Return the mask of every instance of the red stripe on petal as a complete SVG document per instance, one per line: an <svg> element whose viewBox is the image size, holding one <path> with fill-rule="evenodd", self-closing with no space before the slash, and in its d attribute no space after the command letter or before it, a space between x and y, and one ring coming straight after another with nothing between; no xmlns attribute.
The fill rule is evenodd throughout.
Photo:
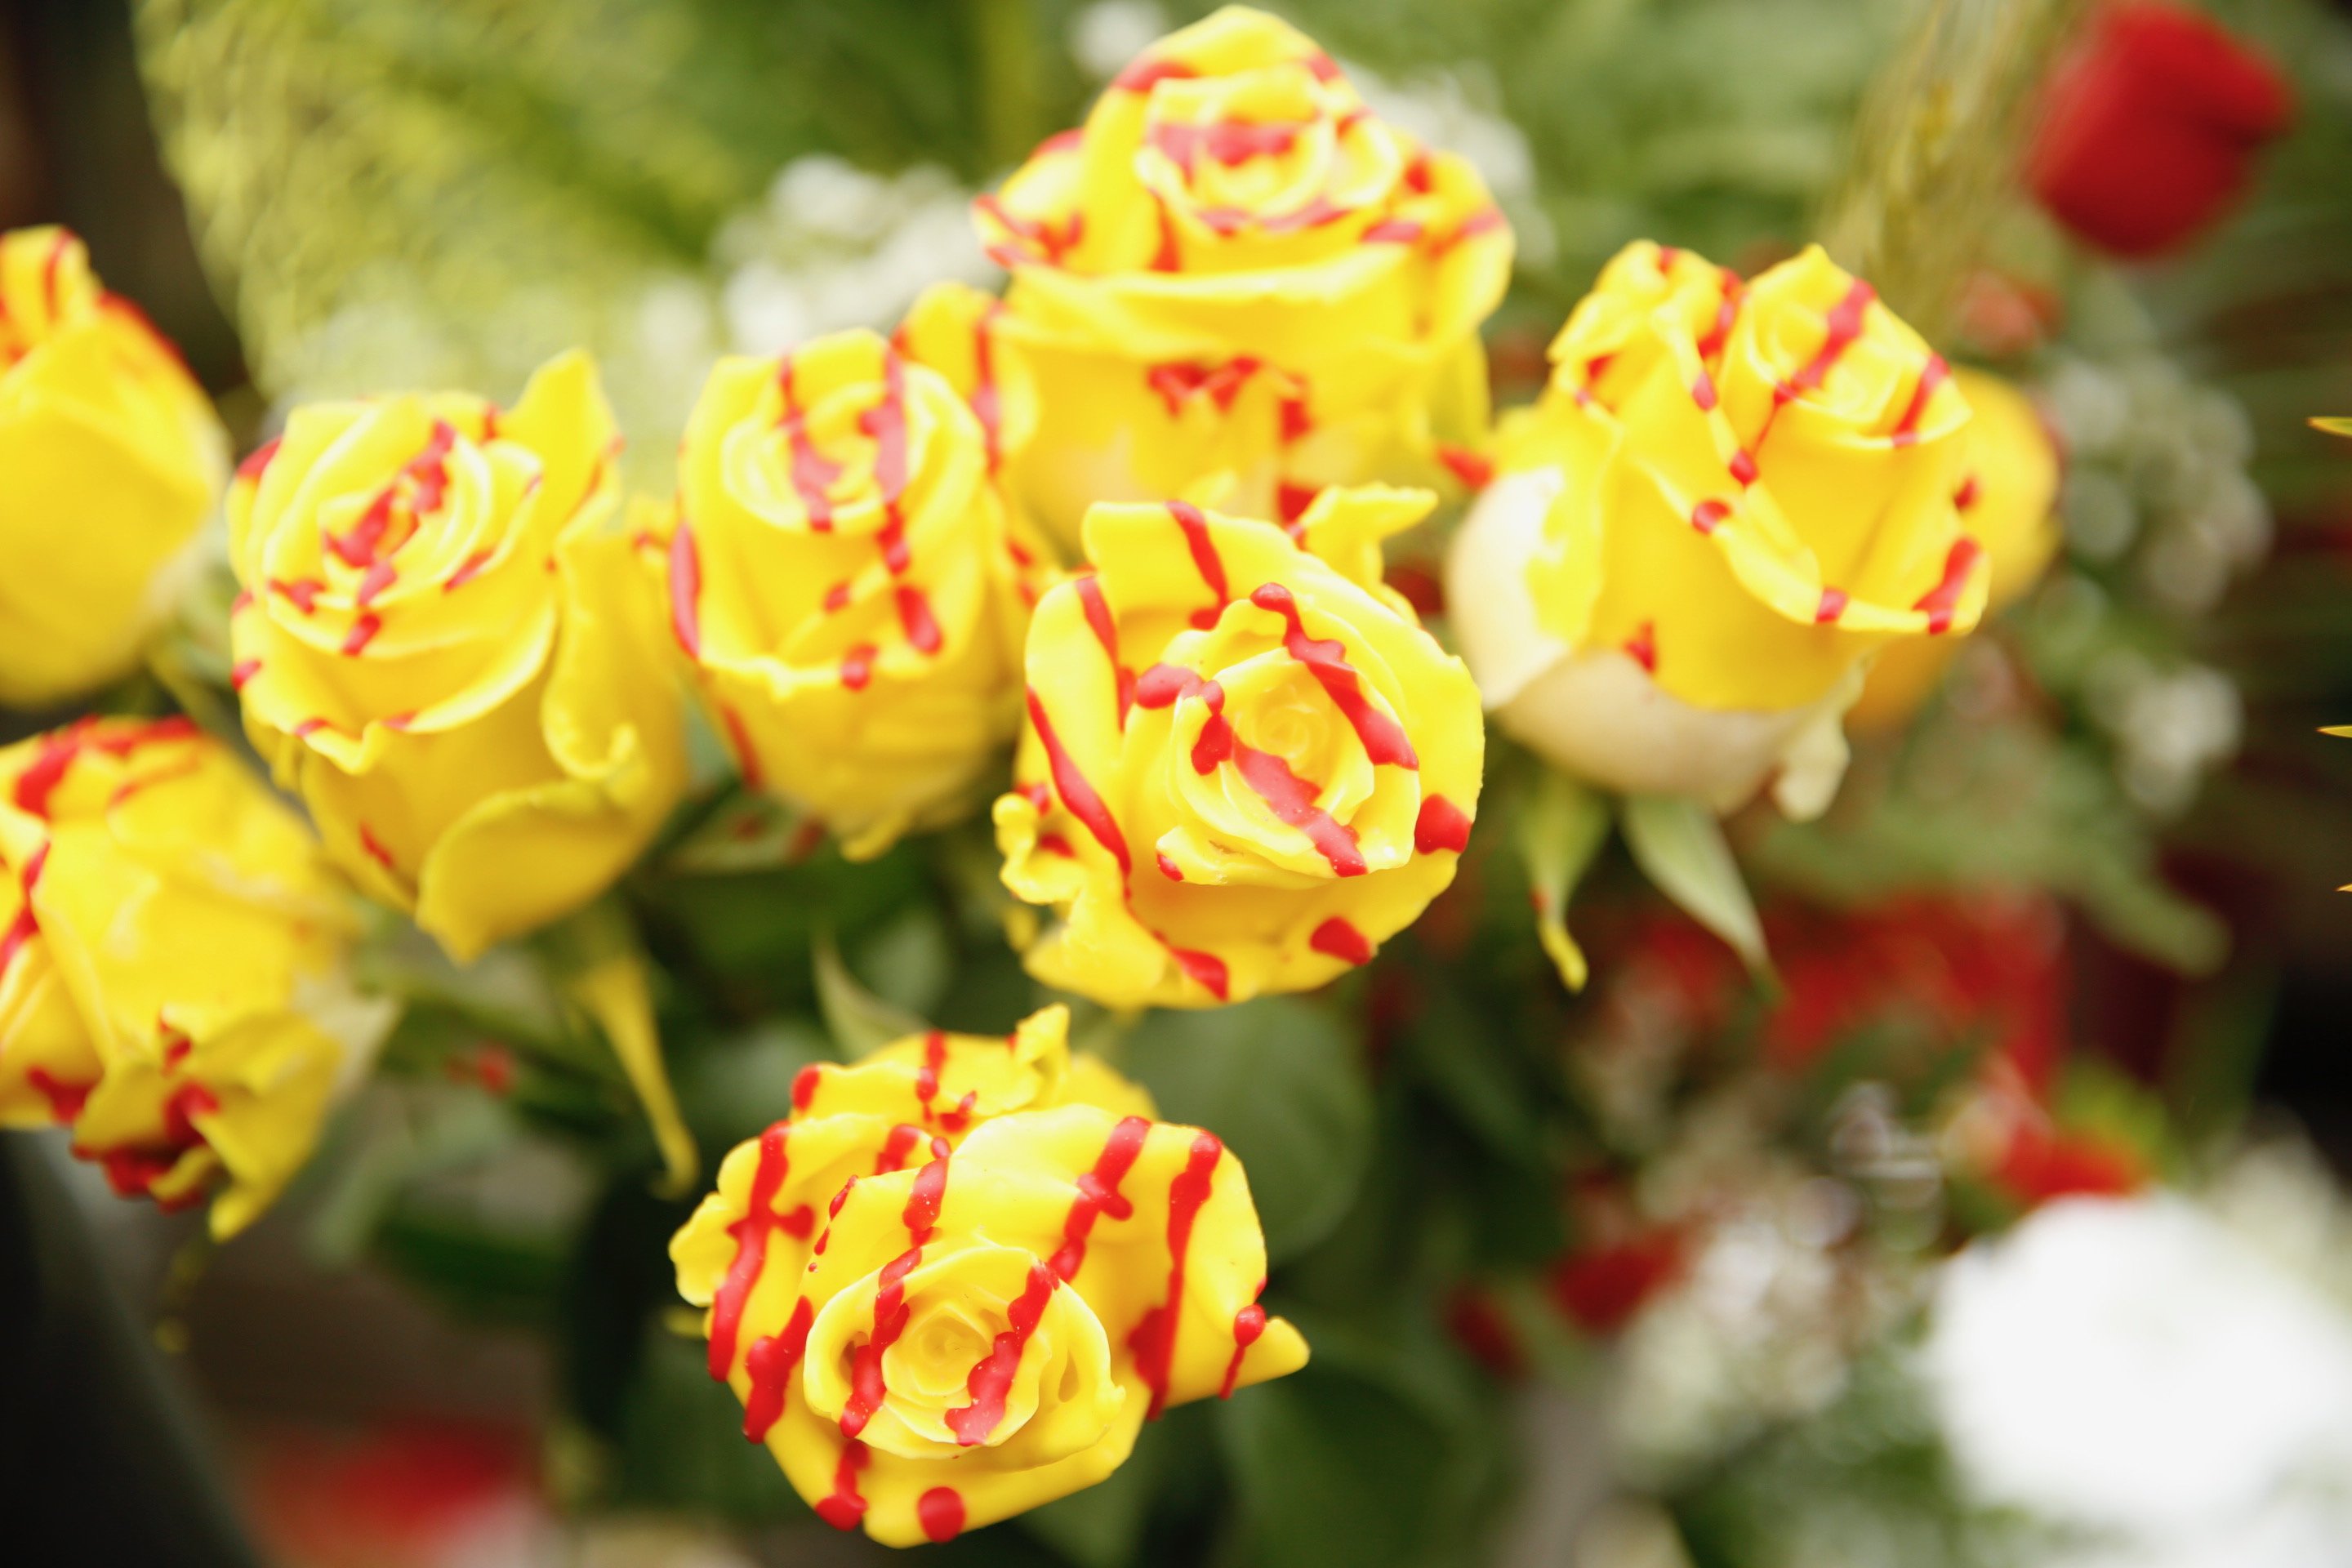
<svg viewBox="0 0 2352 1568"><path fill-rule="evenodd" d="M1948 551L1939 582L1912 607L1928 615L1927 634L1939 636L1948 631L1971 572L1983 552L1975 539L1964 535L1956 541Z"/></svg>
<svg viewBox="0 0 2352 1568"><path fill-rule="evenodd" d="M1442 795L1432 795L1423 802L1415 825L1415 847L1417 851L1425 854L1440 850L1462 851L1466 849L1473 819Z"/></svg>
<svg viewBox="0 0 2352 1568"><path fill-rule="evenodd" d="M1344 918L1336 916L1327 920L1318 926L1310 937L1309 945L1311 949L1359 967L1370 962L1374 953L1373 946L1363 933Z"/></svg>

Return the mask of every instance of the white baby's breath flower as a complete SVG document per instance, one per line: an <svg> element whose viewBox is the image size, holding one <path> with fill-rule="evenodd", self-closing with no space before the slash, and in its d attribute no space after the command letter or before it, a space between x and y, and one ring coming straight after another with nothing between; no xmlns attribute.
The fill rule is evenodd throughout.
<svg viewBox="0 0 2352 1568"><path fill-rule="evenodd" d="M942 169L923 164L889 175L870 173L832 155L814 154L795 160L777 174L764 201L724 223L712 245L712 261L725 275L719 300L733 352L761 356L782 353L811 338L849 328L889 329L926 286L944 279L989 285L999 275L981 249L966 214L970 193Z"/></svg>
<svg viewBox="0 0 2352 1568"><path fill-rule="evenodd" d="M1980 1501L2023 1510L2097 1537L2097 1546L2055 1559L2071 1564L2243 1564L2336 1568L2352 1534L2352 1320L2183 1200L2161 1195L2129 1200L2071 1199L2047 1205L2002 1238L1980 1242L1949 1264L1939 1285L1922 1363L1961 1476Z"/></svg>
<svg viewBox="0 0 2352 1568"><path fill-rule="evenodd" d="M1099 0L1077 11L1069 24L1068 45L1073 59L1088 77L1097 81L1108 81L1171 28L1163 8L1150 0Z"/></svg>

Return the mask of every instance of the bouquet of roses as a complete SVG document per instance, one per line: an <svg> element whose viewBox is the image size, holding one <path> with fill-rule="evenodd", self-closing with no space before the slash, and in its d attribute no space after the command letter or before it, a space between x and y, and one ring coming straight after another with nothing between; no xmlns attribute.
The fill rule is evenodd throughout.
<svg viewBox="0 0 2352 1568"><path fill-rule="evenodd" d="M648 1448L750 1439L824 1523L904 1546L1016 1517L1076 1562L1123 1562L1148 1525L1240 1505L1255 1562L1360 1542L1367 1562L1444 1557L1507 1485L1497 1390L1530 1377L1573 1388L1615 1340L1633 1387L1687 1360L1709 1278L1774 1268L1738 1409L1676 1435L1662 1394L1617 1438L1625 1482L1705 1521L1739 1494L1738 1443L1846 1400L1921 1300L1918 1266L2055 1196L2136 1192L2180 1153L2145 1093L2066 1059L2065 902L2127 947L2192 970L2219 959L2213 919L2165 889L2063 714L2112 689L2048 629L2087 579L2057 567L2065 408L1989 367L2042 335L2027 284L1901 240L1901 205L2017 145L2024 67L1927 25L1864 116L1931 71L1985 92L1991 151L1868 147L1821 244L1721 258L1638 238L1574 283L1538 356L1522 313L1487 341L1515 276L1514 210L1471 158L1429 144L1290 23L1234 6L1154 40L1114 70L1089 110L970 206L997 289L940 271L883 332L852 325L708 363L662 486L625 456L620 414L645 401L582 347L544 362L509 404L464 390L301 401L232 469L221 422L171 347L56 228L0 241L0 701L34 710L111 695L0 752L0 1115L62 1127L118 1193L209 1209L216 1238L250 1225L364 1094L488 1089L529 1135L563 1142L605 1184L564 1289L620 1329L570 1414L605 1458L579 1496L671 1502ZM2098 80L2168 24L2109 20L2028 163L2049 208L2118 252L2173 242L2086 171L2105 122L2141 101ZM2283 114L2255 81L2224 106L2240 154L2177 227L2210 218ZM2034 839L1968 863L1982 801L2031 797ZM643 1414L684 1335L708 1389ZM416 1269L466 1295L464 1262ZM1497 418L1490 384L1533 394Z"/></svg>

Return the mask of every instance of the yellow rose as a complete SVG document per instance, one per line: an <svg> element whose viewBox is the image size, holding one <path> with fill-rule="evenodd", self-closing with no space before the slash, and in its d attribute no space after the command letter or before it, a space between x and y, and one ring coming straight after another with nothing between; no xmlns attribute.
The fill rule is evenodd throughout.
<svg viewBox="0 0 2352 1568"><path fill-rule="evenodd" d="M657 829L684 784L677 698L660 650L659 616L615 528L614 426L589 361L575 353L542 367L511 411L457 394L306 406L241 468L228 506L232 563L242 587L230 630L247 731L282 784L307 803L332 857L373 896L409 911L458 959L563 914L609 885Z"/></svg>
<svg viewBox="0 0 2352 1568"><path fill-rule="evenodd" d="M309 1155L332 1091L354 1079L384 1021L349 993L341 968L351 913L310 832L221 746L184 721L89 720L0 750L0 1125L72 1124L76 1152L100 1162L114 1189L177 1209L220 1191L210 1217L216 1236L237 1231L268 1204Z"/></svg>
<svg viewBox="0 0 2352 1568"><path fill-rule="evenodd" d="M1041 394L1034 437L1008 451L1008 480L1018 501L1070 546L1090 503L1183 495L1205 474L1231 473L1237 511L1293 521L1322 485L1439 476L1442 462L1475 468L1487 414L1480 327L1507 289L1513 253L1510 231L1474 169L1462 158L1429 151L1371 114L1328 56L1288 25L1257 11L1231 6L1153 45L1105 91L1081 129L1050 140L974 211L984 245L1013 275L994 337L1034 377Z"/></svg>
<svg viewBox="0 0 2352 1568"><path fill-rule="evenodd" d="M2013 602L2039 579L2062 541L2054 512L2063 468L2056 446L2030 397L1991 373L1958 367L1953 375L1971 410L1967 466L1954 500L1967 531L1980 544L1990 563L1989 612ZM1847 716L1848 726L1858 731L1887 730L1906 721L1940 680L1956 646L1948 639L1907 638L1884 648L1869 670L1860 699Z"/></svg>
<svg viewBox="0 0 2352 1568"><path fill-rule="evenodd" d="M1801 816L1826 807L1846 762L1840 717L1854 698L1867 658L1889 643L1970 630L1983 612L1989 576L1957 510L1970 412L1941 358L1816 247L1747 282L1696 256L1641 241L1614 258L1552 345L1553 380L1539 405L1507 420L1497 442L1502 472L1454 539L1447 569L1455 634L1501 726L1563 769L1620 792L1696 796L1723 810L1743 802L1777 766L1781 808Z"/></svg>
<svg viewBox="0 0 2352 1568"><path fill-rule="evenodd" d="M765 1442L795 1488L828 1522L897 1546L942 1540L1095 1484L1124 1463L1142 1423L1169 1405L1220 1394L1297 1370L1307 1352L1297 1331L1256 1304L1266 1277L1264 1241L1243 1170L1210 1133L1153 1121L1148 1097L1098 1064L1087 1074L1067 1058L1065 1009L1034 1016L1009 1041L935 1034L906 1041L856 1066L807 1068L795 1088L793 1114L730 1153L712 1193L670 1246L683 1295L708 1309L710 1368L745 1401L747 1436Z"/></svg>
<svg viewBox="0 0 2352 1568"><path fill-rule="evenodd" d="M804 805L842 835L853 858L879 854L906 831L951 816L1018 722L1017 663L1035 552L1014 536L992 476L992 436L948 380L862 330L822 338L778 360L725 359L713 371L686 429L677 508L648 537L649 557L665 580L675 637L694 665L748 783Z"/></svg>
<svg viewBox="0 0 2352 1568"><path fill-rule="evenodd" d="M129 302L101 289L80 241L64 229L45 226L0 236L0 702L19 707L48 702L96 687L132 668L145 637L169 608L175 561L182 558L226 476L226 439L211 405L172 347Z"/></svg>
<svg viewBox="0 0 2352 1568"><path fill-rule="evenodd" d="M1000 300L968 284L950 281L932 285L919 296L893 336L893 343L901 353L943 377L968 406L981 429L988 474L1000 478L1007 453L1025 447L1034 437L1039 414L1038 393L1025 362L1001 343L1006 308Z"/></svg>
<svg viewBox="0 0 2352 1568"><path fill-rule="evenodd" d="M1380 540L1419 521L1435 502L1429 491L1332 487L1293 529L1205 512L1184 503L1097 506L1085 523L1087 553L1100 570L1056 586L1040 603L1027 647L1029 726L1015 763L1016 791L999 799L994 816L1006 886L1027 902L1054 905L1062 918L1026 953L1029 971L1043 982L1117 1006L1199 1006L1318 985L1365 962L1451 882L1475 813L1483 772L1484 735L1475 687L1381 580Z"/></svg>

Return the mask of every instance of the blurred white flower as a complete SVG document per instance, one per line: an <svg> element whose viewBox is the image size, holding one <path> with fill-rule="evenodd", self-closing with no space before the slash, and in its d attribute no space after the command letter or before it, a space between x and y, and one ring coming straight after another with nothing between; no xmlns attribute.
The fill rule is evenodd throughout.
<svg viewBox="0 0 2352 1568"><path fill-rule="evenodd" d="M1107 82L1171 27L1164 9L1150 0L1099 0L1080 9L1070 20L1066 40L1074 61L1091 79Z"/></svg>
<svg viewBox="0 0 2352 1568"><path fill-rule="evenodd" d="M2040 388L2051 417L2065 437L2070 454L2081 458L2105 458L2128 431L2133 413L2130 397L2121 380L2086 360L2069 358L2063 360Z"/></svg>
<svg viewBox="0 0 2352 1568"><path fill-rule="evenodd" d="M1846 1387L1853 1355L1915 1304L1901 1278L1872 1269L1859 1251L1844 1246L1853 1220L1850 1192L1831 1197L1822 1181L1788 1163L1748 1168L1744 1186L1718 1186L1717 1218L1696 1245L1684 1283L1643 1309L1620 1338L1608 1417L1610 1442L1622 1479L1638 1485L1670 1485L1775 1423L1808 1417L1828 1407Z"/></svg>
<svg viewBox="0 0 2352 1568"><path fill-rule="evenodd" d="M1958 1467L1979 1501L2026 1510L2095 1542L2061 1549L2049 1561L2074 1568L2342 1568L2352 1536L2352 1320L2181 1199L2161 1195L2127 1201L2072 1199L2047 1205L2003 1237L1978 1243L1944 1269L1921 1362Z"/></svg>
<svg viewBox="0 0 2352 1568"><path fill-rule="evenodd" d="M1670 1513L1656 1502L1646 1499L1624 1497L1611 1499L1595 1510L1578 1534L1572 1568L1689 1568L1691 1560Z"/></svg>
<svg viewBox="0 0 2352 1568"><path fill-rule="evenodd" d="M2232 396L2193 381L2180 366L2158 352L2145 329L2139 345L2100 358L2072 356L2062 359L2040 386L2042 405L2071 460L2062 507L2069 544L2076 557L2095 563L2114 562L2137 547L2137 574L2148 595L2163 608L2182 616L2202 616L2217 605L2234 579L2260 563L2270 549L2273 529L2267 501L2245 470L2253 450L2252 425L2244 408Z"/></svg>
<svg viewBox="0 0 2352 1568"><path fill-rule="evenodd" d="M2126 792L2141 807L2159 816L2173 816L2189 805L2205 774L2235 756L2242 738L2242 702L2235 684L2221 670L2192 664L2165 672L2138 652L2119 648L2100 655L2086 674L2084 694L2092 717L2118 743L2117 767Z"/></svg>
<svg viewBox="0 0 2352 1568"><path fill-rule="evenodd" d="M2339 1187L2322 1156L2301 1135L2280 1133L2264 1136L2238 1152L2200 1194L2200 1199L2234 1233L2293 1274L2315 1287L2347 1311L2352 1311L2352 1199Z"/></svg>
<svg viewBox="0 0 2352 1568"><path fill-rule="evenodd" d="M623 459L631 482L656 489L667 485L671 447L716 353L711 289L698 272L647 269L621 277L541 282L493 280L461 316L430 296L415 277L388 266L362 275L342 304L287 351L282 388L271 412L273 428L294 405L321 399L373 395L394 390L467 390L499 397L514 394L545 358L572 347L587 347L596 357L603 384L628 442Z"/></svg>
<svg viewBox="0 0 2352 1568"><path fill-rule="evenodd" d="M720 307L731 349L751 355L774 354L823 333L860 326L887 331L925 286L946 278L991 286L1000 275L984 256L967 216L968 193L944 170L925 164L888 175L871 174L832 155L814 154L794 161L778 174L763 202L728 219L713 241L712 260L722 276Z"/></svg>
<svg viewBox="0 0 2352 1568"><path fill-rule="evenodd" d="M2078 467L2068 473L2063 486L2061 512L2068 546L2079 559L2102 563L2119 559L2136 540L2139 530L2138 508L2131 491L2116 476L2100 468Z"/></svg>

